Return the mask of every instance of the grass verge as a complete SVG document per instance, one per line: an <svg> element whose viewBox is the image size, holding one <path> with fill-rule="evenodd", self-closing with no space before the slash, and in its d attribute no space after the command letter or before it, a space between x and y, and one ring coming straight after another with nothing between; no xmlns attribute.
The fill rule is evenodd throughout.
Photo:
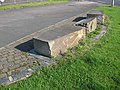
<svg viewBox="0 0 120 90"><path fill-rule="evenodd" d="M28 7L38 6L45 5L58 4L64 4L69 2L69 0L47 0L49 1L41 2L32 2L20 4L17 4L5 5L0 6L0 10L3 10L16 9Z"/></svg>
<svg viewBox="0 0 120 90"><path fill-rule="evenodd" d="M118 7L101 7L97 9L104 10L105 12L109 18L109 25L107 34L104 37L99 40L95 42L90 42L88 38L84 43L82 43L71 50L69 50L67 54L62 58L58 59L58 65L49 67L46 67L39 71L34 74L34 75L27 79L8 86L1 86L0 89L3 90L120 90L120 43L120 36L119 38L120 32L120 15L119 17L120 12L120 8Z"/></svg>

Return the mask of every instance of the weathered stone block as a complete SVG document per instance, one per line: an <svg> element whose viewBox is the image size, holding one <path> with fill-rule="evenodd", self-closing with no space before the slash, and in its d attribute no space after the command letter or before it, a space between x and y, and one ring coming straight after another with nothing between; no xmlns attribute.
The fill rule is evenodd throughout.
<svg viewBox="0 0 120 90"><path fill-rule="evenodd" d="M77 26L81 26L86 28L86 34L91 32L95 30L97 27L97 19L95 18L86 18L88 19L84 19L80 21L75 24Z"/></svg>
<svg viewBox="0 0 120 90"><path fill-rule="evenodd" d="M87 33L89 33L93 31L97 28L97 20L98 19L94 18L89 22L87 24Z"/></svg>
<svg viewBox="0 0 120 90"><path fill-rule="evenodd" d="M72 24L67 24L65 25L61 25L63 26L56 27L51 30L45 31L47 32L39 33L38 32L37 37L34 37L34 47L35 51L42 55L49 56L54 56L54 57L58 55L58 54L65 53L63 52L67 51L67 49L72 47L76 45L77 43L78 45L79 40L80 40L85 37L85 28L74 26L74 24L70 25Z"/></svg>
<svg viewBox="0 0 120 90"><path fill-rule="evenodd" d="M103 11L99 10L93 10L89 12L88 11L87 18L91 18L96 17L97 18L97 22L103 24L104 24L105 16Z"/></svg>

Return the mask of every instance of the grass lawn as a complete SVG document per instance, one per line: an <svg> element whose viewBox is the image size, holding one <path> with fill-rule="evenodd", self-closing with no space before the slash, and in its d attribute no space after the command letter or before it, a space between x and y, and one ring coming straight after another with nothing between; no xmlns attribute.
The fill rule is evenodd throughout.
<svg viewBox="0 0 120 90"><path fill-rule="evenodd" d="M67 54L63 57L65 58L59 59L57 60L58 64L56 66L46 67L41 70L37 72L32 76L27 79L8 86L1 86L0 89L3 90L120 90L120 15L120 7L101 7L97 9L104 10L105 12L109 17L109 22L108 33L102 38L98 41L90 43L88 38L82 46L80 45L77 46L71 50L69 50ZM92 44L95 43L97 44Z"/></svg>
<svg viewBox="0 0 120 90"><path fill-rule="evenodd" d="M28 7L39 6L44 5L57 4L61 4L68 3L70 1L68 0L47 0L49 1L41 2L31 2L22 4L18 4L4 5L0 6L0 10L5 10L12 9L16 9Z"/></svg>

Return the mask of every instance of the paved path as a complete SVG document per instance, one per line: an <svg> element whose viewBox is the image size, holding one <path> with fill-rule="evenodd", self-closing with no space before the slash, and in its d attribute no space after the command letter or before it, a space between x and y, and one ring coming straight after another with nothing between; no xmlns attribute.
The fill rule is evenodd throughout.
<svg viewBox="0 0 120 90"><path fill-rule="evenodd" d="M46 27L51 25L68 18L79 14L94 8L98 6L100 6L96 3L90 3L86 2L86 3L75 2L71 2L71 3L64 5L55 5L43 6L28 8L15 10L1 11L0 12L0 47L2 47L10 43L23 37L32 33L40 30Z"/></svg>

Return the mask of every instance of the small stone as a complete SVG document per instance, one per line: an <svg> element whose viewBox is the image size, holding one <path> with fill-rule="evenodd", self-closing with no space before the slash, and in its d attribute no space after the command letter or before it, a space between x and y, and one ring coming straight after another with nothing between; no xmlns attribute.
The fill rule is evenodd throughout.
<svg viewBox="0 0 120 90"><path fill-rule="evenodd" d="M9 80L12 81L13 81L13 80L12 76L9 76Z"/></svg>
<svg viewBox="0 0 120 90"><path fill-rule="evenodd" d="M26 75L26 77L29 77L31 75Z"/></svg>
<svg viewBox="0 0 120 90"><path fill-rule="evenodd" d="M29 68L28 71L33 72L33 70Z"/></svg>

